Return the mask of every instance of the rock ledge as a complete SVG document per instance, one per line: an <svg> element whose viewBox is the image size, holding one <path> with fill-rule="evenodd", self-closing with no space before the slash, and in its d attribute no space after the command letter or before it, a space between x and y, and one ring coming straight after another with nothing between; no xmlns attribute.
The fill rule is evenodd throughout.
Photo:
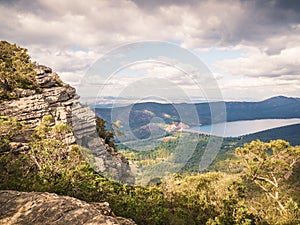
<svg viewBox="0 0 300 225"><path fill-rule="evenodd" d="M27 225L32 224L41 224L46 225L50 224L65 225L69 224L76 225L84 224L95 225L137 225L133 220L115 216L109 207L109 203L95 203L90 204L74 198L66 196L60 196L51 193L29 192L22 192L7 190L0 190L0 224L6 225L13 224Z"/></svg>

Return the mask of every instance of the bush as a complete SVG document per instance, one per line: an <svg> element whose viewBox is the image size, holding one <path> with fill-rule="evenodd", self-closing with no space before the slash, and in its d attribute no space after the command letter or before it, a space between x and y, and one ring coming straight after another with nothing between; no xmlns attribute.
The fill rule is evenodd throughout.
<svg viewBox="0 0 300 225"><path fill-rule="evenodd" d="M27 49L19 47L15 44L11 44L5 41L0 41L0 100L6 100L13 99L17 97L15 90L16 88L29 89L39 89L35 79L36 72L35 72L34 68L37 64L30 62L30 57L27 53Z"/></svg>

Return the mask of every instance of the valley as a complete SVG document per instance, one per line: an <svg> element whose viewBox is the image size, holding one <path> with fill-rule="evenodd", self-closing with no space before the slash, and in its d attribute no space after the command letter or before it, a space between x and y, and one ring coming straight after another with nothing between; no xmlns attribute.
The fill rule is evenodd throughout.
<svg viewBox="0 0 300 225"><path fill-rule="evenodd" d="M183 123L176 109L186 107L187 104L181 104L141 103L118 108L100 108L98 105L95 109L96 114L108 121L108 128L113 123L110 117L118 118L119 125L117 129L126 135L115 136L115 141L119 150L129 161L132 169L135 173L137 183L146 184L160 182L160 178L167 176L171 173L203 172L200 168L200 162L203 162L203 156L212 137L222 142L217 153L212 161L207 163L209 166L203 171L220 171L228 173L238 173L242 170L236 162L236 158L234 154L234 150L248 142L259 139L266 142L277 139L284 139L291 142L294 145L300 145L300 139L299 135L300 129L300 99L278 96L259 102L225 102L227 115L227 123L223 123L211 124L210 117L210 109L208 103L200 103L195 105L201 126L196 126L192 123ZM193 117L193 115L185 115L185 118ZM130 121L121 121L126 118ZM124 126L121 125L126 122L128 123ZM122 118L117 116L122 114Z"/></svg>

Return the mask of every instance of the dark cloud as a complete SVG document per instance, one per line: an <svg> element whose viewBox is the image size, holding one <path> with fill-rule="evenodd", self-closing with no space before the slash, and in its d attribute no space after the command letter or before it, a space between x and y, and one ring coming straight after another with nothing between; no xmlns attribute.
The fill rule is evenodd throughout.
<svg viewBox="0 0 300 225"><path fill-rule="evenodd" d="M273 20L274 23L278 23L279 21L283 23L299 23L300 21L300 1L294 0L267 0L263 1L259 0L255 0L255 5L256 9L261 10L266 12L268 17ZM250 2L252 1L250 0L246 0Z"/></svg>
<svg viewBox="0 0 300 225"><path fill-rule="evenodd" d="M182 7L183 12L176 15L179 19L187 9L193 15L199 14L199 18L195 18L195 21L202 21L209 17L216 17L220 19L221 24L208 28L204 21L199 27L195 27L198 33L188 34L193 40L190 41L198 45L202 43L211 44L216 44L220 46L233 46L241 43L245 43L251 45L259 46L269 54L277 54L286 47L286 39L282 42L276 42L275 44L273 39L271 44L269 39L277 38L282 35L292 35L299 31L295 31L295 25L300 24L300 1L290 0L230 0L226 1L218 0L192 0L188 1L184 0L155 0L151 1L143 0L132 0L136 5L146 13L154 15L163 8ZM230 11L234 6L239 7L239 11ZM202 30L204 33L199 36ZM224 9L219 7L224 5ZM194 40L198 39L198 43Z"/></svg>
<svg viewBox="0 0 300 225"><path fill-rule="evenodd" d="M300 1L296 0L277 0L275 3L278 8L282 8L282 9L294 11L298 13L299 15L300 11Z"/></svg>
<svg viewBox="0 0 300 225"><path fill-rule="evenodd" d="M268 11L270 10L274 10L274 14L269 16L276 17L278 13L283 14L290 13L290 15L294 14L295 18L300 19L300 1L294 0L228 0L233 4L238 4L239 2L243 3L246 7L250 5L254 5L256 9L264 10ZM138 7L149 10L167 6L175 5L180 6L193 6L201 4L207 2L217 2L221 3L221 0L188 0L190 1L184 0L154 0L150 1L146 0L132 0ZM277 17L279 19L286 19L281 17Z"/></svg>
<svg viewBox="0 0 300 225"><path fill-rule="evenodd" d="M6 1L0 0L0 5L11 11L7 18L7 23L0 23L1 30L0 35L4 37L14 36L18 29L23 27L18 27L19 22L15 14L31 14L46 22L56 22L55 27L60 22L66 21L66 16L81 16L86 22L84 30L91 30L91 32L105 31L108 36L124 39L136 37L136 40L152 38L157 39L175 39L172 37L166 38L166 32L177 32L186 37L178 37L178 42L190 42L190 46L196 45L200 46L205 45L232 46L243 43L265 47L266 52L270 54L277 54L285 47L285 43L275 43L270 46L269 39L279 35L285 34L289 35L294 32L292 26L300 23L300 1L282 0L230 0L226 1L216 0L154 0L150 1L144 0L133 0L134 4L138 7L131 16L129 11L134 8L123 9L120 14L114 13L114 9L122 5L126 5L124 2L117 4L113 1L106 3L94 1L93 5L83 4L76 1L64 1L60 2L56 1L38 0L29 1L23 0L14 0ZM52 34L48 34L44 35L38 32L30 32L26 31L23 35L25 40L27 35L35 35L39 39L48 37L48 43L51 38ZM158 28L150 32L140 27L139 20L151 29ZM206 19L213 17L220 21L212 26ZM173 6L183 10L172 11L168 14L162 8L168 9L172 10ZM190 21L184 21L185 17L189 16L193 17ZM7 24L13 24L15 28L9 28ZM98 15L90 9L98 10ZM62 34L55 34L59 37L63 38ZM61 27L58 27L58 32L62 32ZM129 0L127 5L133 5ZM134 14L140 18L133 18ZM125 21L121 26L120 21ZM197 26L191 23L199 23ZM71 30L67 26L66 31ZM82 30L80 27L74 29ZM239 8L236 11L234 7ZM53 39L55 43L55 37Z"/></svg>
<svg viewBox="0 0 300 225"><path fill-rule="evenodd" d="M152 9L156 9L162 6L179 5L191 5L199 3L199 0L192 0L188 1L184 0L154 0L150 1L144 0L133 0L134 3L139 7L143 9L152 10Z"/></svg>
<svg viewBox="0 0 300 225"><path fill-rule="evenodd" d="M22 12L28 11L33 12L38 11L42 9L42 6L38 1L34 0L30 1L22 0L0 0L0 4L6 7L13 8L11 7L15 8L16 11L24 11Z"/></svg>

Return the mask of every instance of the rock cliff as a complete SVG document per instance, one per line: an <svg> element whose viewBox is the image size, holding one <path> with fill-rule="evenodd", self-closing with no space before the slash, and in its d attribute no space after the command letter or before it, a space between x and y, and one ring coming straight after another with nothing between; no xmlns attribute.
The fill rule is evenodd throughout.
<svg viewBox="0 0 300 225"><path fill-rule="evenodd" d="M6 191L0 191L0 224L6 225L13 224L27 225L28 224L45 224L43 225L52 224L63 225L67 224L78 225L84 224L97 225L136 225L134 221L120 217L116 217L111 210L108 203L93 203L89 204L83 201L71 197L63 196L59 196L55 194L34 192L26 193L28 192Z"/></svg>
<svg viewBox="0 0 300 225"><path fill-rule="evenodd" d="M82 106L78 101L79 97L76 93L76 89L62 82L56 73L50 68L41 65L36 67L36 81L39 87L37 90L19 89L16 90L18 98L10 101L3 101L0 105L0 115L4 116L15 117L21 121L25 121L29 128L26 135L20 137L16 137L12 145L19 150L25 151L27 148L26 144L29 140L34 128L39 124L43 116L48 115L52 115L55 120L55 124L65 123L73 127L73 131L65 135L64 141L71 145L76 143L82 146L89 148L94 156L95 162L94 167L96 171L116 180L125 183L135 183L127 160L122 155L104 143L104 141L97 136L95 124L95 115L93 111L88 108Z"/></svg>

